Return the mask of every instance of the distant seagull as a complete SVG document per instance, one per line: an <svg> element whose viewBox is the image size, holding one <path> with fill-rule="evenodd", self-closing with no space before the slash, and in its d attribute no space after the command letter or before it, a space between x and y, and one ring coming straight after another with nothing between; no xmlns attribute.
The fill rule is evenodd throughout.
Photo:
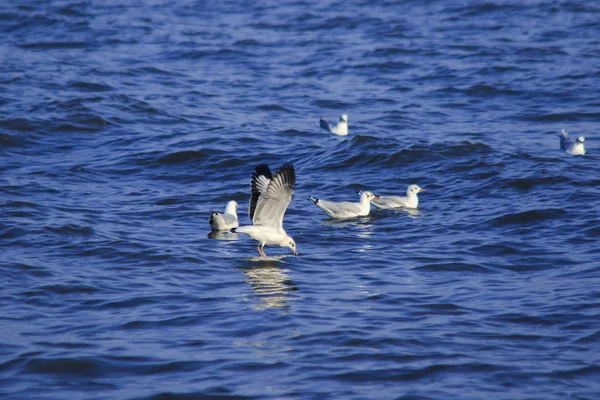
<svg viewBox="0 0 600 400"><path fill-rule="evenodd" d="M220 213L213 211L209 220L210 225L213 232L224 231L228 231L239 226L237 215L238 203L232 200L228 202L224 213Z"/></svg>
<svg viewBox="0 0 600 400"><path fill-rule="evenodd" d="M585 155L585 147L584 145L585 137L579 136L575 142L571 142L568 135L567 131L563 129L560 134L557 135L560 137L560 143L561 149L572 155Z"/></svg>
<svg viewBox="0 0 600 400"><path fill-rule="evenodd" d="M370 192L366 191L361 193L360 202L356 203L352 202L333 202L319 199L309 196L310 200L316 204L320 208L329 216L336 219L343 219L369 215L370 211L370 201L373 199L378 199L379 197L374 195Z"/></svg>
<svg viewBox="0 0 600 400"><path fill-rule="evenodd" d="M348 135L348 114L342 114L339 119L337 126L334 126L321 117L319 123L320 121L320 127L328 131L338 135L343 136Z"/></svg>
<svg viewBox="0 0 600 400"><path fill-rule="evenodd" d="M256 248L262 256L266 256L264 249L265 244L291 248L294 255L298 255L295 242L285 231L282 226L284 214L293 197L293 192L295 184L295 171L293 165L287 164L280 168L274 177L266 164L261 164L256 167L251 180L251 197L249 209L249 215L253 225L239 227L235 231L249 236L261 244Z"/></svg>
<svg viewBox="0 0 600 400"><path fill-rule="evenodd" d="M380 209L401 208L399 207L408 208L417 208L419 201L418 197L418 193L426 191L415 184L408 186L406 196L379 196L379 199L375 199L371 200L371 204Z"/></svg>

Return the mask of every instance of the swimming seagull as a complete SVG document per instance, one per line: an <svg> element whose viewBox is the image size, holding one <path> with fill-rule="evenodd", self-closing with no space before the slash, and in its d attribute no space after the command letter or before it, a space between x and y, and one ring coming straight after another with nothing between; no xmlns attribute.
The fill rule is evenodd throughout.
<svg viewBox="0 0 600 400"><path fill-rule="evenodd" d="M209 220L210 225L213 232L222 231L228 231L239 226L238 219L236 211L238 208L238 203L233 200L228 202L224 213L220 213L213 211Z"/></svg>
<svg viewBox="0 0 600 400"><path fill-rule="evenodd" d="M372 204L379 209L386 209L403 207L406 208L417 208L419 201L418 197L418 193L426 191L417 185L413 184L413 185L408 186L406 196L379 196L379 199L375 199L371 200L371 204Z"/></svg>
<svg viewBox="0 0 600 400"><path fill-rule="evenodd" d="M249 215L253 225L243 226L233 230L249 236L261 244L256 248L262 256L266 256L264 249L265 244L291 248L294 255L298 255L295 242L285 231L282 226L284 214L293 197L293 192L295 184L295 171L292 164L287 164L280 168L273 176L267 164L261 164L256 167L251 180L251 197L249 209Z"/></svg>
<svg viewBox="0 0 600 400"><path fill-rule="evenodd" d="M344 136L348 134L348 114L342 114L339 119L337 126L334 126L321 117L319 123L320 121L320 127L337 135Z"/></svg>
<svg viewBox="0 0 600 400"><path fill-rule="evenodd" d="M352 202L333 202L319 199L309 196L310 200L316 204L320 208L328 215L332 218L339 219L343 219L369 215L370 211L370 201L373 199L377 199L380 197L374 195L370 192L366 191L361 193L360 202L356 203Z"/></svg>
<svg viewBox="0 0 600 400"><path fill-rule="evenodd" d="M559 135L560 139L560 143L561 149L572 155L585 155L585 148L584 143L585 139L583 136L579 136L575 142L571 142L567 132L564 128Z"/></svg>

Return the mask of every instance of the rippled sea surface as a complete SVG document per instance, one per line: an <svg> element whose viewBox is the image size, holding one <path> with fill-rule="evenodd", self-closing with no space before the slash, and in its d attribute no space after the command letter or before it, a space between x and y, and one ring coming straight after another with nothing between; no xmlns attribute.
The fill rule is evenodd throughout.
<svg viewBox="0 0 600 400"><path fill-rule="evenodd" d="M9 399L600 399L600 5L595 1L346 1L342 2L268 1L16 1L0 2L0 274L0 397ZM249 179L256 164L267 163L274 170L288 162L295 165L298 185L283 224L297 244L300 255L294 258L288 249L266 246L267 258L259 258L255 242L240 234L208 237L210 210L222 211L231 198L240 202L240 223L248 224ZM412 182L425 188L418 211L373 211L369 217L334 222L306 199L308 195L330 200L358 200L357 190L400 196ZM573 157L559 151L559 130L586 136L587 155ZM319 129L318 115L334 121L343 113L349 114L349 136L339 137Z"/></svg>

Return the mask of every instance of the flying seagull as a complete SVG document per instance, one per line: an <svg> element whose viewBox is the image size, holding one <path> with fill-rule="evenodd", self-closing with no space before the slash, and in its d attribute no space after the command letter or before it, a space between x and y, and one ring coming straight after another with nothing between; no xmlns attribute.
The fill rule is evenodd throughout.
<svg viewBox="0 0 600 400"><path fill-rule="evenodd" d="M277 171L274 176L266 164L261 164L256 167L251 179L251 196L249 210L249 215L253 225L242 226L236 229L235 232L244 233L260 243L257 249L262 256L266 256L263 247L268 244L291 248L294 255L298 255L295 242L285 231L282 226L284 214L293 197L293 192L295 184L295 172L293 164L286 164Z"/></svg>

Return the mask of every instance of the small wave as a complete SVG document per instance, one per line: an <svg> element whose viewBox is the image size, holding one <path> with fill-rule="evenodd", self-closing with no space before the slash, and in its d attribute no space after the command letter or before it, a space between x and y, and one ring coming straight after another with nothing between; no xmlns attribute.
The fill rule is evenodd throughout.
<svg viewBox="0 0 600 400"><path fill-rule="evenodd" d="M31 120L22 118L15 118L13 119L0 120L0 127L13 130L20 131L34 131L38 128L37 124L33 123Z"/></svg>
<svg viewBox="0 0 600 400"><path fill-rule="evenodd" d="M161 56L168 60L177 60L181 59L188 60L196 60L206 58L217 60L221 60L238 61L245 58L253 57L252 54L237 50L224 48L216 51L191 50L184 50L170 51L162 53Z"/></svg>
<svg viewBox="0 0 600 400"><path fill-rule="evenodd" d="M521 114L516 117L523 121L546 122L562 122L585 121L587 120L592 121L596 121L600 119L600 113L593 113L574 112L570 113L560 113L538 114Z"/></svg>
<svg viewBox="0 0 600 400"><path fill-rule="evenodd" d="M235 46L248 47L254 47L261 46L263 45L259 42L253 39L246 39L242 40L239 40L234 43Z"/></svg>
<svg viewBox="0 0 600 400"><path fill-rule="evenodd" d="M105 84L94 83L90 82L75 81L70 83L70 87L86 92L101 92L113 90L114 88L109 85Z"/></svg>
<svg viewBox="0 0 600 400"><path fill-rule="evenodd" d="M490 273L495 272L490 268L486 267L476 264L472 264L457 262L449 262L447 263L436 263L415 267L412 269L433 272L455 272L460 271L476 273Z"/></svg>
<svg viewBox="0 0 600 400"><path fill-rule="evenodd" d="M7 134L1 133L0 134L0 146L9 147L15 147L19 145L22 141L13 136Z"/></svg>
<svg viewBox="0 0 600 400"><path fill-rule="evenodd" d="M73 7L75 6L67 6L57 10L57 14L70 17L75 17L82 18L93 17Z"/></svg>
<svg viewBox="0 0 600 400"><path fill-rule="evenodd" d="M205 151L193 151L182 151L169 154L161 157L156 160L159 164L175 164L184 163L190 161L200 160L204 160L211 156Z"/></svg>
<svg viewBox="0 0 600 400"><path fill-rule="evenodd" d="M47 285L39 286L35 288L34 293L40 294L45 293L43 294L51 293L63 295L68 294L72 294L83 293L88 294L97 292L101 289L87 285L75 284L55 284L53 285Z"/></svg>
<svg viewBox="0 0 600 400"><path fill-rule="evenodd" d="M68 224L60 227L44 226L48 231L59 234L76 235L82 235L86 236L88 235L92 235L96 232L91 227L87 226L81 226L72 224Z"/></svg>
<svg viewBox="0 0 600 400"><path fill-rule="evenodd" d="M388 47L384 48L378 48L365 54L366 57L386 57L392 55L399 55L414 54L419 52L419 50L401 48L397 47Z"/></svg>
<svg viewBox="0 0 600 400"><path fill-rule="evenodd" d="M534 210L516 213L509 213L492 219L487 222L497 226L518 225L528 225L533 222L538 222L550 220L559 219L566 215L566 211L561 209L551 208L550 209Z"/></svg>
<svg viewBox="0 0 600 400"><path fill-rule="evenodd" d="M501 89L494 87L496 86L479 84L478 85L474 85L468 88L464 91L466 95L471 96L489 97L492 96L510 96L519 95L522 93L519 91L508 89Z"/></svg>
<svg viewBox="0 0 600 400"><path fill-rule="evenodd" d="M223 387L214 387L208 392L205 390L198 392L187 392L183 393L167 392L162 392L143 397L134 398L133 400L190 400L194 399L213 400L249 400L256 399L256 396L250 396L235 394L229 388Z"/></svg>
<svg viewBox="0 0 600 400"><path fill-rule="evenodd" d="M82 42L74 41L72 42L38 42L22 44L16 45L22 49L37 50L65 49L82 49L90 47L90 42Z"/></svg>
<svg viewBox="0 0 600 400"><path fill-rule="evenodd" d="M538 186L548 186L556 184L567 183L571 180L567 177L557 176L551 176L549 177L531 177L525 178L503 179L497 182L493 182L484 188L490 187L491 188L513 188L521 190L529 190Z"/></svg>
<svg viewBox="0 0 600 400"><path fill-rule="evenodd" d="M539 57L553 56L558 55L565 56L569 54L561 48L557 47L526 47L521 49L517 50L517 54L521 55L525 55Z"/></svg>
<svg viewBox="0 0 600 400"><path fill-rule="evenodd" d="M281 111L289 113L292 113L292 111L286 108L276 104L263 104L265 105L260 105L256 108L262 111Z"/></svg>
<svg viewBox="0 0 600 400"><path fill-rule="evenodd" d="M35 209L39 208L39 205L37 204L25 201L9 201L5 203L0 203L0 208L5 208L3 207L9 208L13 208L11 207L18 208L30 208Z"/></svg>
<svg viewBox="0 0 600 400"><path fill-rule="evenodd" d="M472 247L469 249L472 253L485 256L487 257L492 256L504 256L521 253L517 247L506 244L498 243L500 244L488 244L477 246Z"/></svg>

